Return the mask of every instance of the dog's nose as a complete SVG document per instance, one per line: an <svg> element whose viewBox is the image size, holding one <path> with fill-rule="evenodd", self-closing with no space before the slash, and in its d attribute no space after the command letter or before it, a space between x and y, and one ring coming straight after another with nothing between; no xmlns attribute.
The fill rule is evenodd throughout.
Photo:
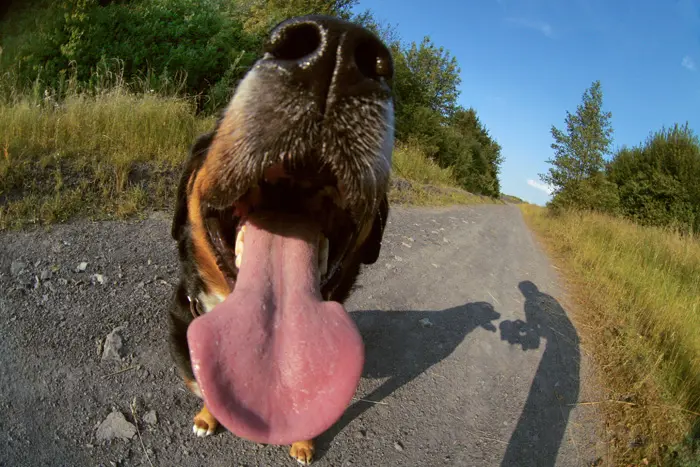
<svg viewBox="0 0 700 467"><path fill-rule="evenodd" d="M393 65L390 51L375 35L358 25L335 18L322 16L306 16L284 21L273 29L265 47L265 56L263 60L269 65L281 69L293 85L299 85L312 92L322 109L342 97L361 97L383 89L388 90L386 80L393 78Z"/></svg>

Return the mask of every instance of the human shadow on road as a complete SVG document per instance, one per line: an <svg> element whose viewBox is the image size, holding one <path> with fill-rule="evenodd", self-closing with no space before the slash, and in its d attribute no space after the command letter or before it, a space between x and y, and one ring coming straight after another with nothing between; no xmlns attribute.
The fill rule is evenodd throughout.
<svg viewBox="0 0 700 467"><path fill-rule="evenodd" d="M353 420L375 405L367 401L379 402L451 354L469 333L480 327L495 333L496 328L492 321L501 318L490 303L483 302L474 302L440 311L359 311L351 313L363 337L365 348L365 365L363 371L363 378L388 378L380 387L364 397L365 401L357 401L350 406L339 420L316 440L319 453L321 457L336 435L340 432Z"/></svg>
<svg viewBox="0 0 700 467"><path fill-rule="evenodd" d="M555 465L558 452L565 435L570 411L578 400L580 381L579 377L580 363L579 339L575 329L561 305L551 296L540 291L532 281L521 281L518 287L525 298L524 309L526 320L502 321L499 326L502 339L513 345L520 345L523 351L537 349L544 344L544 350L521 415L509 441L501 466L506 467L534 465L544 467Z"/></svg>

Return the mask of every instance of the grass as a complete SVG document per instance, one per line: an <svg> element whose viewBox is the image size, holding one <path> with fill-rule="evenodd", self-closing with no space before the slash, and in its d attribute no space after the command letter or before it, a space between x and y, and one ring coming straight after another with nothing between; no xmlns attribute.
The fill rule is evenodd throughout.
<svg viewBox="0 0 700 467"><path fill-rule="evenodd" d="M459 188L459 184L451 168L443 168L428 157L418 144L412 143L398 143L392 155L393 177L392 189L390 193L390 201L396 203L402 203L414 205L433 206L455 204L469 204L494 203L499 201L486 197L473 194Z"/></svg>
<svg viewBox="0 0 700 467"><path fill-rule="evenodd" d="M700 408L700 239L657 228L642 227L624 220L597 214L568 212L557 216L550 215L546 209L527 204L521 206L525 218L563 269L578 303L575 316L584 340L595 359L612 401L625 400L633 404L610 403L604 406L616 465L635 464L644 458L658 465L700 465L700 453L693 453L690 444L696 442L685 436L698 428ZM635 437L643 441L643 447L630 448L630 440Z"/></svg>
<svg viewBox="0 0 700 467"><path fill-rule="evenodd" d="M100 219L129 217L149 209L163 209L171 207L181 166L195 137L213 127L215 117L197 116L192 100L145 92L130 92L121 86L105 86L99 93L72 92L58 104L50 98L14 97L0 102L0 230L34 224L44 225L79 217ZM398 183L391 197L395 201L421 205L484 202L483 198L459 189L451 171L441 168L431 161L415 146L398 146L394 156L395 173L406 181Z"/></svg>
<svg viewBox="0 0 700 467"><path fill-rule="evenodd" d="M147 207L168 206L175 192L179 170L195 137L212 126L213 118L196 117L193 104L185 99L145 94L131 94L115 88L95 96L81 94L71 95L59 104L48 102L37 103L27 98L0 104L0 230L34 223L45 224L63 221L76 216L86 216L94 218L123 218L140 212Z"/></svg>

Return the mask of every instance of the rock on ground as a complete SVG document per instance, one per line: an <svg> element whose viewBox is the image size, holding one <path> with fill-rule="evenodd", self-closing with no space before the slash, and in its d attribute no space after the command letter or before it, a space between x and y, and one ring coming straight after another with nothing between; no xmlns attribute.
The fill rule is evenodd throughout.
<svg viewBox="0 0 700 467"><path fill-rule="evenodd" d="M136 427L132 423L128 422L123 414L118 411L112 411L107 417L98 427L96 433L96 438L101 441L107 441L115 439L122 439L127 440L132 438L136 433Z"/></svg>

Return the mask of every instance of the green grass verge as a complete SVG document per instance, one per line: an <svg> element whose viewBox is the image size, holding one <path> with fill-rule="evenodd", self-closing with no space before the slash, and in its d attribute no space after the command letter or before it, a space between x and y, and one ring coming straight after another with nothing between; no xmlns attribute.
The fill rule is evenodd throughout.
<svg viewBox="0 0 700 467"><path fill-rule="evenodd" d="M700 242L698 238L685 236L663 229L642 227L624 220L598 214L568 212L554 217L546 209L530 205L520 205L526 220L564 270L578 304L576 315L585 343L594 356L612 399L603 403L616 465L637 464L645 458L654 465L699 465L697 452L693 452L692 432L700 411ZM630 442L634 438L641 440L642 447L631 447Z"/></svg>
<svg viewBox="0 0 700 467"><path fill-rule="evenodd" d="M129 217L149 209L166 209L171 207L181 167L196 136L211 129L215 118L197 116L192 102L186 99L146 93L133 94L116 86L95 96L74 93L60 103L26 98L0 104L0 229L16 228L30 224L44 225L79 217L98 219ZM459 189L451 171L441 168L431 161L416 146L398 146L394 156L394 164L398 178L391 198L396 202L424 205L483 202L488 200Z"/></svg>

